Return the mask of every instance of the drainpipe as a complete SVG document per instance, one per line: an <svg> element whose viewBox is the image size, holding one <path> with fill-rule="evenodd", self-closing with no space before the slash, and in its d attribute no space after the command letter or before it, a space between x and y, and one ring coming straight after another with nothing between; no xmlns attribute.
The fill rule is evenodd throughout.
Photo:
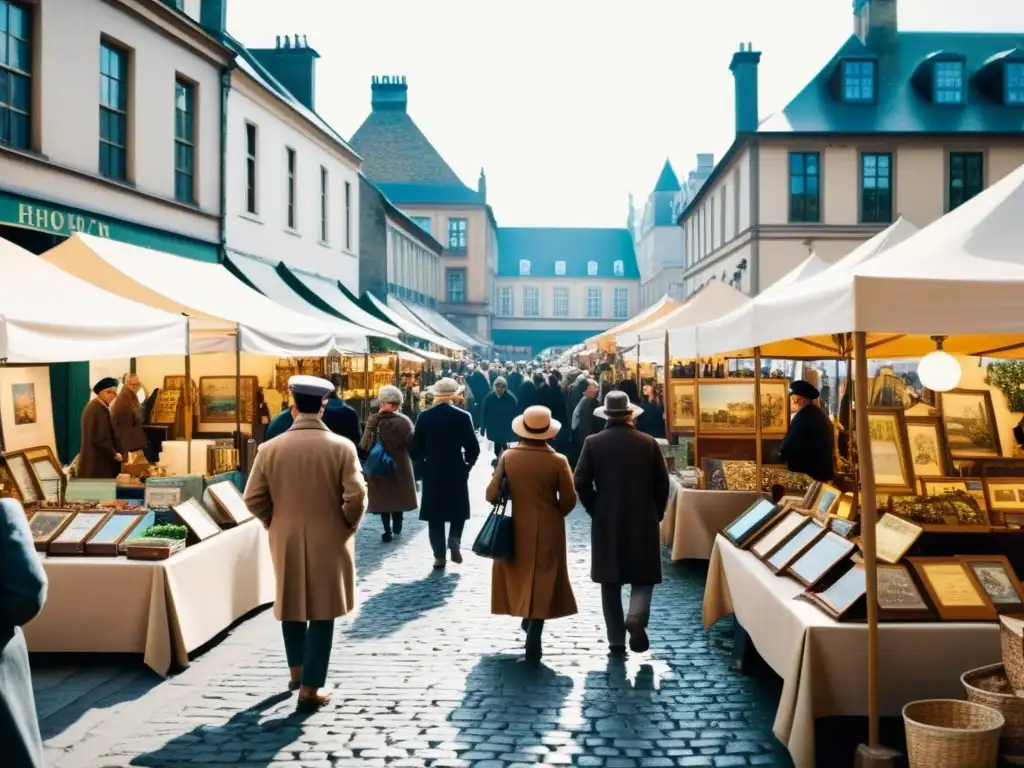
<svg viewBox="0 0 1024 768"><path fill-rule="evenodd" d="M231 87L231 73L236 64L232 63L221 70L221 107L220 111L221 125L221 140L219 164L220 174L220 214L219 231L220 245L218 259L222 264L226 261L227 241L227 184L226 179L228 132L228 100Z"/></svg>

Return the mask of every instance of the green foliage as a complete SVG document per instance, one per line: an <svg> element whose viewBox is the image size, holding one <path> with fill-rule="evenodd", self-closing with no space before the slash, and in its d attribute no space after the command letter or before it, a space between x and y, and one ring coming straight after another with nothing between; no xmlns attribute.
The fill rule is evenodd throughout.
<svg viewBox="0 0 1024 768"><path fill-rule="evenodd" d="M1006 397L1011 412L1018 413L1024 412L1024 361L1007 360L989 363L987 367L987 381L998 388Z"/></svg>
<svg viewBox="0 0 1024 768"><path fill-rule="evenodd" d="M141 534L141 538L153 538L183 540L187 538L188 531L187 526L170 524L160 524L152 526Z"/></svg>

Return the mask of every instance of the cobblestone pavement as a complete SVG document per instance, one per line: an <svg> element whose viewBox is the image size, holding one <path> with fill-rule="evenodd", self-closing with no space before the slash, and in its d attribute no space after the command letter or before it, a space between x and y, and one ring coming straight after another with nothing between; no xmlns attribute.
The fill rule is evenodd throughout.
<svg viewBox="0 0 1024 768"><path fill-rule="evenodd" d="M59 691L82 684L81 673L44 672L38 698L56 708L51 720L41 712L52 768L99 768L133 765L169 768L232 764L254 768L361 766L493 768L542 764L616 768L674 766L791 766L791 762L770 731L778 696L777 687L732 672L729 667L730 622L705 633L700 623L703 572L666 565L666 582L654 592L650 653L615 662L607 657L598 588L589 581L589 521L580 509L569 518L570 571L581 614L547 624L542 666L533 668L522 660L523 636L515 619L489 615L489 563L467 552L465 564L434 574L424 525L413 520L394 544L381 544L378 519L365 520L357 541L361 611L338 622L328 686L333 696L330 706L313 715L296 715L293 696L283 692L288 678L279 628L268 611L248 621L179 676L154 686L140 673L107 671L112 700L105 700L102 684L70 715L61 715ZM483 460L471 479L474 500L480 500L490 470ZM487 509L481 501L466 532L467 549Z"/></svg>

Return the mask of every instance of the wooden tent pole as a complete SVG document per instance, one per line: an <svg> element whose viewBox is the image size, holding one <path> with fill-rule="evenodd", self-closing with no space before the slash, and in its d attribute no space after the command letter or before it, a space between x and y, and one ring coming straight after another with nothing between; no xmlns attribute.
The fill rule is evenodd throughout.
<svg viewBox="0 0 1024 768"><path fill-rule="evenodd" d="M756 489L758 493L763 493L762 472L762 427L763 417L761 399L761 354L760 347L754 347L754 366L755 370L754 385L755 446L755 477Z"/></svg>

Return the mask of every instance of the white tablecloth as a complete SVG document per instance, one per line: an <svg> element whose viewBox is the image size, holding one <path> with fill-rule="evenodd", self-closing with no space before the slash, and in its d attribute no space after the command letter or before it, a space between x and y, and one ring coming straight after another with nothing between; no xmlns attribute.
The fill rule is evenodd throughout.
<svg viewBox="0 0 1024 768"><path fill-rule="evenodd" d="M719 531L735 519L760 497L754 491L731 491L688 489L675 485L676 489L667 506L666 513L661 525L662 542L670 547L672 561L693 559L708 560L711 556L714 541Z"/></svg>
<svg viewBox="0 0 1024 768"><path fill-rule="evenodd" d="M814 767L814 718L848 715L867 716L867 626L862 623L838 623L806 601L793 599L804 587L788 577L776 576L751 553L738 549L719 535L712 553L703 605L703 620L706 628L733 612L762 657L785 682L773 730L777 738L787 747L797 768ZM882 716L898 716L908 701L933 698L966 698L959 676L968 670L1001 661L998 624L993 623L942 622L882 623L879 634L880 706Z"/></svg>

